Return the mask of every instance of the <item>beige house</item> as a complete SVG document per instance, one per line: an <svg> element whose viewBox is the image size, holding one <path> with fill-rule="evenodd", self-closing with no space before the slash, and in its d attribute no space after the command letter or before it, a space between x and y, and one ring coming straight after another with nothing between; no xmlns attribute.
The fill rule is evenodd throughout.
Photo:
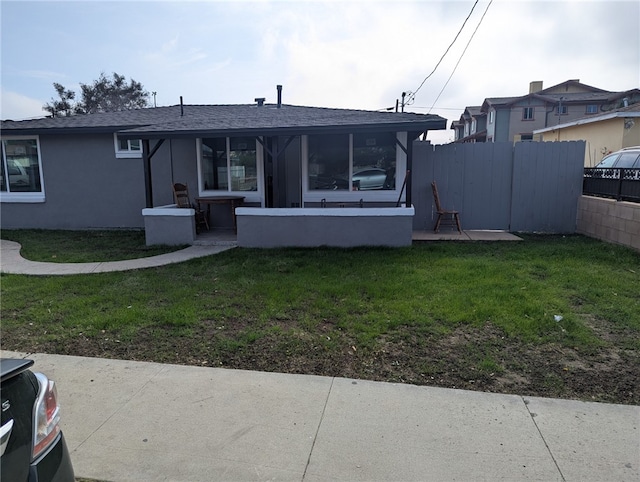
<svg viewBox="0 0 640 482"><path fill-rule="evenodd" d="M622 148L640 145L640 103L632 105L611 111L600 115L587 117L534 131L534 139L547 142L560 141L585 140L586 144L584 166L593 167L606 155Z"/></svg>
<svg viewBox="0 0 640 482"><path fill-rule="evenodd" d="M514 142L534 140L534 132L570 123L586 117L594 119L612 112L624 106L640 102L640 89L635 88L627 91L615 92L605 90L581 83L576 78L544 89L542 81L535 81L530 83L528 94L514 97L499 97L485 98L481 107L467 107L459 120L452 123L451 127L455 132L455 142Z"/></svg>

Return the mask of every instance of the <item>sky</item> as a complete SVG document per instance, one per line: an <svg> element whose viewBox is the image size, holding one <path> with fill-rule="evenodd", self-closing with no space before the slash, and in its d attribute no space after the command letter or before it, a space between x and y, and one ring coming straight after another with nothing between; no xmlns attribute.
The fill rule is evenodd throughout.
<svg viewBox="0 0 640 482"><path fill-rule="evenodd" d="M429 132L428 139L437 144L453 141L452 120L458 120L466 106L481 105L485 98L527 95L530 81L543 81L544 88L572 79L607 90L621 91L640 87L640 1L538 0L464 0L240 1L94 1L90 0L56 1L2 0L0 4L1 89L0 118L18 120L45 116L42 106L55 97L54 81L79 94L80 84L91 84L103 72L109 76L114 72L142 83L158 106L179 104L181 95L185 104L248 104L263 96L267 102L277 102L277 85L283 85L282 103L309 106L372 110L393 109L406 92L406 112L437 114L447 119L447 130Z"/></svg>

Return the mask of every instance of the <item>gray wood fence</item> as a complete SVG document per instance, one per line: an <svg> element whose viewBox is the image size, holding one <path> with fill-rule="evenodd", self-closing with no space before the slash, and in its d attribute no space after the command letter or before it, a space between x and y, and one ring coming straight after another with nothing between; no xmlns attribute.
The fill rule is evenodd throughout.
<svg viewBox="0 0 640 482"><path fill-rule="evenodd" d="M442 208L459 210L463 230L504 230L514 232L573 233L576 229L577 204L582 191L583 167L585 142L581 141L565 142L476 143L439 145L434 146L427 142L414 142L412 182L412 201L416 210L413 226L415 230L431 230L437 217L431 188L433 179L437 182Z"/></svg>

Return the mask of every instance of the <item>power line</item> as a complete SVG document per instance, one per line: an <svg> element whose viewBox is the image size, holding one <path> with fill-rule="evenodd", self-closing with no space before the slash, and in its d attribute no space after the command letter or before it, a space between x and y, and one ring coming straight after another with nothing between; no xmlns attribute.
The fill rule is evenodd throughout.
<svg viewBox="0 0 640 482"><path fill-rule="evenodd" d="M481 24L487 12L493 1L494 0L490 0L479 22L469 40L466 45L451 74L438 95L433 104L427 113L428 115L434 107L437 102L447 86L449 82L453 76L458 66L466 52L469 46Z"/></svg>
<svg viewBox="0 0 640 482"><path fill-rule="evenodd" d="M455 37L442 56L432 71L432 72L427 75L420 85L415 91L410 94L409 98L406 102L407 104L413 101L417 92L421 89L424 84L435 72L447 54L458 38L465 26L467 22L474 10L479 0L476 0L471 9L469 13Z"/></svg>

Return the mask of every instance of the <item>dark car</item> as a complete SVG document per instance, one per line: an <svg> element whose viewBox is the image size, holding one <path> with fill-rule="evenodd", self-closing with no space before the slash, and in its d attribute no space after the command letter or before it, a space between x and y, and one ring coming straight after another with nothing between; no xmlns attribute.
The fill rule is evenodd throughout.
<svg viewBox="0 0 640 482"><path fill-rule="evenodd" d="M31 372L30 367L34 364L33 360L0 358L1 384L0 389L1 403L0 454L0 473L3 481L22 482L74 482L74 472L65 440L59 425L60 409L57 399L57 390L54 382L41 373Z"/></svg>

